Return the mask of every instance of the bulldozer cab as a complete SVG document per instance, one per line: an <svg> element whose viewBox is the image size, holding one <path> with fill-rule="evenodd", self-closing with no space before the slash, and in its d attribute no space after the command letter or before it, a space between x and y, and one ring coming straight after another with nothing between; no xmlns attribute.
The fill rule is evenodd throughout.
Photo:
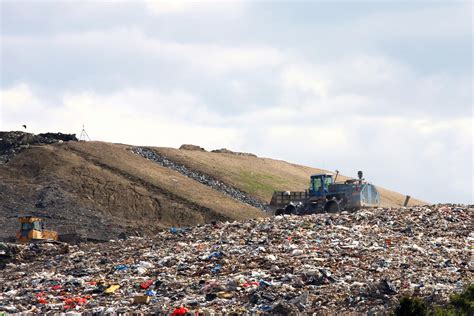
<svg viewBox="0 0 474 316"><path fill-rule="evenodd" d="M38 217L30 216L21 216L17 218L20 223L20 229L17 233L17 240L21 242L28 242L36 240L57 240L58 238L56 232L52 231L45 230L45 225L43 219Z"/></svg>
<svg viewBox="0 0 474 316"><path fill-rule="evenodd" d="M44 229L44 223L41 221L32 221L34 222L29 221L27 222L21 222L21 226L20 231L25 232L27 232L31 230L37 230L39 231Z"/></svg>
<svg viewBox="0 0 474 316"><path fill-rule="evenodd" d="M330 174L316 174L311 176L310 181L310 186L309 190L310 196L323 196L327 194L329 190L329 186L334 183L333 182L333 176Z"/></svg>

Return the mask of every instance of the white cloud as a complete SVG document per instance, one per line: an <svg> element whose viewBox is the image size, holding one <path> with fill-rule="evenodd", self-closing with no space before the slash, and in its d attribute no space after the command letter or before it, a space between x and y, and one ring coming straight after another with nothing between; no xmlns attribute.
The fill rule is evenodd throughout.
<svg viewBox="0 0 474 316"><path fill-rule="evenodd" d="M151 14L158 16L169 14L180 14L197 13L201 14L210 13L214 14L219 13L225 13L229 15L235 14L241 11L245 3L242 1L217 1L203 0L199 1L193 0L145 0L145 6Z"/></svg>
<svg viewBox="0 0 474 316"><path fill-rule="evenodd" d="M226 46L215 44L185 43L161 40L147 35L137 28L130 29L117 29L105 31L93 31L57 34L50 37L23 37L4 36L1 44L18 53L36 49L40 46L45 55L53 54L59 51L86 56L92 60L104 59L104 63L115 61L121 56L133 59L142 59L150 61L159 60L165 62L172 62L179 63L181 67L185 67L208 74L219 75L237 71L246 72L254 70L274 67L280 65L286 58L283 53L273 47L257 46Z"/></svg>
<svg viewBox="0 0 474 316"><path fill-rule="evenodd" d="M200 70L204 70L208 72L219 74L237 71L245 72L263 68L274 67L282 63L284 59L283 54L276 49L264 47L227 47L218 45L200 44L161 43L155 42L157 50L166 56L178 59L187 63Z"/></svg>
<svg viewBox="0 0 474 316"><path fill-rule="evenodd" d="M344 29L352 35L356 34L363 37L378 37L388 39L401 38L405 39L410 38L421 38L425 41L434 38L443 38L455 36L465 36L472 33L472 3L467 1L454 3L450 5L414 7L410 10L381 10L375 13L368 14L355 21L349 21L340 25L341 32ZM407 7L411 4L406 3Z"/></svg>
<svg viewBox="0 0 474 316"><path fill-rule="evenodd" d="M175 13L184 12L192 9L196 6L196 2L186 1L172 1L150 0L145 1L146 7L149 10L154 14L158 15L170 13Z"/></svg>
<svg viewBox="0 0 474 316"><path fill-rule="evenodd" d="M209 123L220 118L201 104L194 96L178 91L165 94L155 90L139 89L129 89L124 91L102 95L92 92L69 92L65 93L60 104L54 104L49 100L44 100L33 94L27 84L21 84L0 91L1 105L4 115L0 121L3 130L18 130L22 124L27 124L30 132L37 133L51 131L59 131L73 133L78 133L83 123L93 139L106 140L136 144L175 146L181 143L196 143L215 148L225 145L229 147L235 143L239 143L237 136L238 132L233 128L214 127Z"/></svg>
<svg viewBox="0 0 474 316"><path fill-rule="evenodd" d="M29 106L38 106L39 102L35 98L31 90L28 85L24 84L19 84L3 91L2 92L0 100L3 106L8 105L8 108L17 109L24 109Z"/></svg>
<svg viewBox="0 0 474 316"><path fill-rule="evenodd" d="M281 75L281 79L285 87L289 89L298 89L304 92L309 92L316 96L325 97L328 95L331 81L326 78L321 72L318 68L311 65L304 65L300 66L294 65L288 65Z"/></svg>
<svg viewBox="0 0 474 316"><path fill-rule="evenodd" d="M41 112L48 111L48 104L45 104L35 96L30 87L26 84L22 83L0 91L0 129L4 130L9 128L16 129L20 129L23 124L29 124L26 122L35 121L37 119L36 114Z"/></svg>

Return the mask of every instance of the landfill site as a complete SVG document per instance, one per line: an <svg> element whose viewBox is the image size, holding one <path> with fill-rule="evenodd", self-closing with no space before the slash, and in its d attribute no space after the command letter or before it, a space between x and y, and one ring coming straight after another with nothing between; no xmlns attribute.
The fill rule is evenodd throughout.
<svg viewBox="0 0 474 316"><path fill-rule="evenodd" d="M433 204L370 183L370 170L347 175L225 149L207 150L196 145L183 145L180 149L78 141L75 135L57 133L33 134L22 132L0 132L0 307L0 315L19 314L57 314L61 313L198 315L235 314L295 315L302 314L390 314L404 296L418 297L431 304L442 306L448 302L452 294L461 292L473 283L473 205Z"/></svg>

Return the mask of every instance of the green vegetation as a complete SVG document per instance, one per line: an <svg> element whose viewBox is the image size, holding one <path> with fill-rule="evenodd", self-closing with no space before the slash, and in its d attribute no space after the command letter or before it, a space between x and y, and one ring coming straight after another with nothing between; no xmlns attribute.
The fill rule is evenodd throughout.
<svg viewBox="0 0 474 316"><path fill-rule="evenodd" d="M429 306L426 302L419 298L405 296L400 299L400 303L394 311L393 315L398 316L439 316L456 316L454 315L467 316L474 315L474 285L470 284L462 293L451 295L449 303L445 306Z"/></svg>
<svg viewBox="0 0 474 316"><path fill-rule="evenodd" d="M239 181L241 184L241 188L246 192L253 195L256 195L263 198L270 199L274 191L280 190L288 186L288 180L279 177L271 174L265 174L243 171L239 173Z"/></svg>
<svg viewBox="0 0 474 316"><path fill-rule="evenodd" d="M398 316L407 315L405 316L411 315L415 316L422 315L428 315L428 308L426 303L422 299L415 297L411 297L405 296L400 299L399 306L395 309L394 314L394 315Z"/></svg>

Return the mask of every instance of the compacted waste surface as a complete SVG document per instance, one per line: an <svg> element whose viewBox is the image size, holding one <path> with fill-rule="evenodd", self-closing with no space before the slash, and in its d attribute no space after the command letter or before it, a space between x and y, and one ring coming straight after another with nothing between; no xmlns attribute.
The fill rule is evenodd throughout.
<svg viewBox="0 0 474 316"><path fill-rule="evenodd" d="M322 312L370 312L385 311L394 307L403 294L416 295L440 304L446 301L451 293L460 291L473 281L472 245L474 241L472 207L455 205L434 205L422 207L361 210L355 213L321 214L306 216L282 216L239 222L210 224L191 228L172 228L150 238L131 238L96 244L91 243L75 245L56 243L20 244L0 244L0 313L30 312L37 313L74 311L112 313L131 312L154 313L182 313L186 311L208 313L276 313L280 314Z"/></svg>

